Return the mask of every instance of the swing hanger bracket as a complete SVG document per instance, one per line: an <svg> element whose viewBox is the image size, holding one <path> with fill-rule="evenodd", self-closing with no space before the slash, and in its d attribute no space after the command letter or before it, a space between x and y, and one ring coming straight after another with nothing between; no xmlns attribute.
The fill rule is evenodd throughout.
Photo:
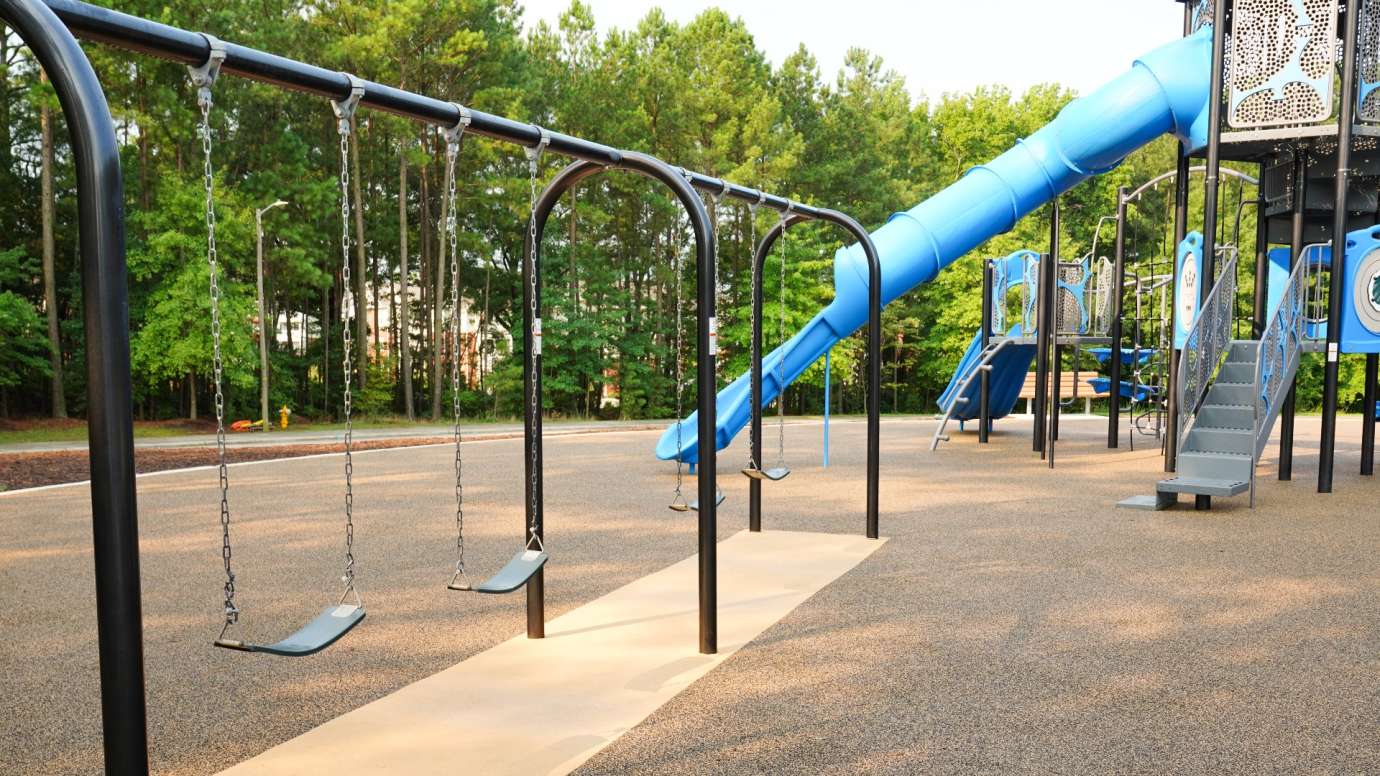
<svg viewBox="0 0 1380 776"><path fill-rule="evenodd" d="M473 117L471 110L457 103L452 103L459 113L459 118L453 126L441 129L447 142L448 151L458 149L462 137L464 133L472 123Z"/></svg>
<svg viewBox="0 0 1380 776"><path fill-rule="evenodd" d="M529 170L533 176L536 174L538 165L546 148L549 147L552 141L552 136L550 131L537 125L536 128L540 134L540 139L535 145L526 147L525 151L529 166Z"/></svg>
<svg viewBox="0 0 1380 776"><path fill-rule="evenodd" d="M227 57L227 51L225 43L212 35L205 33L200 33L207 43L209 50L207 60L201 65L188 66L188 71L193 84L197 89L197 104L204 109L209 109L212 99L212 88L219 75L221 68Z"/></svg>
<svg viewBox="0 0 1380 776"><path fill-rule="evenodd" d="M332 100L332 107L338 122L338 134L347 135L351 133L350 124L365 93L364 81L353 74L343 73L350 83L350 95L342 100Z"/></svg>

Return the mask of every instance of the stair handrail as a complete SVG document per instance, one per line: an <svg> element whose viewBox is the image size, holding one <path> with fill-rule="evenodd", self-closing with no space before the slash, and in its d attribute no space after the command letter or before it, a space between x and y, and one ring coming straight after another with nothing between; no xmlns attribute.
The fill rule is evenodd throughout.
<svg viewBox="0 0 1380 776"><path fill-rule="evenodd" d="M1213 378L1231 347L1237 286L1236 270L1237 256L1231 251L1229 260L1223 266L1207 298L1200 307L1185 341L1179 363L1178 404L1180 409L1176 434L1176 449L1182 454L1187 435L1207 393Z"/></svg>
<svg viewBox="0 0 1380 776"><path fill-rule="evenodd" d="M1260 337L1254 379L1254 461L1259 460L1269 440L1273 417L1292 386L1301 356L1303 343L1308 337L1307 304L1311 277L1320 266L1320 261L1310 257L1323 245L1310 245L1305 248L1302 259L1296 263L1287 280L1279 303Z"/></svg>
<svg viewBox="0 0 1380 776"><path fill-rule="evenodd" d="M976 377L986 371L991 372L991 362L1000 352L1013 342L1013 339L1005 338L993 342L979 354L979 358L975 364L967 373L957 387L941 421L932 436L930 446L931 451L936 451L941 441L948 441L943 432L958 407L966 403L964 395Z"/></svg>

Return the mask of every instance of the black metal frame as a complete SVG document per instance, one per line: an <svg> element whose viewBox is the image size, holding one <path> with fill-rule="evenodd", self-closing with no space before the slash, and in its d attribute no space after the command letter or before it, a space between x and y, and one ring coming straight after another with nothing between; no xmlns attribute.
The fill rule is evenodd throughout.
<svg viewBox="0 0 1380 776"><path fill-rule="evenodd" d="M1346 258L1347 203L1352 145L1357 71L1356 64L1360 2L1351 0L1344 15L1342 79L1341 83L1335 189L1329 300L1329 323L1327 331L1317 492L1332 493L1334 475L1339 382L1340 341Z"/></svg>
<svg viewBox="0 0 1380 776"><path fill-rule="evenodd" d="M1126 244L1126 231L1128 215L1128 187L1122 185L1117 191L1114 275L1112 286L1112 319L1110 325L1111 350L1109 368L1109 393L1107 447L1116 450L1119 446L1122 363L1121 353L1124 334L1123 329ZM1133 396L1138 386L1132 385Z"/></svg>
<svg viewBox="0 0 1380 776"><path fill-rule="evenodd" d="M980 352L985 354L990 346L994 312L995 276L993 259L983 259L982 270L982 288ZM978 440L981 445L989 443L992 420L990 402L990 369L979 367L983 369L979 375L979 429ZM1003 289L1003 300L1005 300L1005 289Z"/></svg>
<svg viewBox="0 0 1380 776"><path fill-rule="evenodd" d="M714 231L707 211L684 170L676 169L654 157L636 152L620 152L618 162L608 164L585 160L572 163L549 182L538 198L533 212L535 234L524 263L524 369L525 439L524 446L527 483L526 519L539 537L544 536L541 353L534 353L532 309L541 316L541 241L550 215L561 196L584 180L612 168L641 174L668 186L687 212L695 236L697 285L697 364L699 464L698 479L699 649L704 655L717 653L716 449L712 441L715 436L717 387L711 333L713 329L716 279ZM544 638L544 571L537 573L527 586L528 638Z"/></svg>
<svg viewBox="0 0 1380 776"><path fill-rule="evenodd" d="M881 335L881 267L879 255L869 234L856 220L836 210L814 208L786 201L784 208L775 208L787 217L771 227L759 243L753 255L755 284L751 290L752 318L751 351L751 429L753 461L762 466L762 402L763 270L766 259L775 244L788 228L805 221L818 220L841 227L857 240L862 247L869 266L869 296L867 390L867 470L865 534L868 539L879 539ZM761 480L749 478L749 531L760 532L762 523ZM758 198L752 190L744 190L741 199L770 205L770 201ZM706 183L700 187L713 192L727 191L726 186ZM702 456L706 438L701 431L700 448Z"/></svg>
<svg viewBox="0 0 1380 776"><path fill-rule="evenodd" d="M1302 146L1296 145L1294 149L1294 158L1291 224L1290 261L1291 272L1303 258L1306 200L1307 153ZM1278 477L1279 481L1292 481L1292 475L1297 397L1297 375L1295 377L1281 407L1280 422L1280 439Z"/></svg>
<svg viewBox="0 0 1380 776"><path fill-rule="evenodd" d="M148 759L137 514L133 449L133 429L122 179L118 142L111 114L97 75L74 36L51 9L38 0L0 0L0 16L32 50L58 95L70 133L76 172L88 391L88 426L98 635L104 756L108 774L147 774Z"/></svg>
<svg viewBox="0 0 1380 776"><path fill-rule="evenodd" d="M105 771L116 774L147 774L148 746L145 699L124 229L123 192L118 137L99 79L77 41L78 37L188 65L205 64L212 50L210 37L73 0L0 0L0 17L29 46L53 84L69 126L76 172L88 381L88 419ZM539 146L577 160L547 190L553 193L605 168L630 169L666 183L689 212L696 233L699 286L699 438L714 439L714 360L708 356L714 300L713 230L695 187L712 190L781 210L793 206L787 200L672 167L648 155L629 152L381 84L365 81L362 105L446 128L454 127L466 116L468 133L531 148ZM222 72L337 101L352 93L352 76L226 42ZM700 497L700 650L709 654L717 650L713 443L701 448ZM875 396L869 423L869 536L875 536L877 504L877 406ZM544 579L539 574L528 588L528 631L542 635ZM860 227L842 214L794 205L796 211L843 225L870 245ZM537 447L537 526L540 533L540 412L527 423L527 444ZM529 327L524 387L540 380L539 358L533 362ZM874 251L870 252L873 297L880 298L880 270ZM524 262L524 274L537 270L540 248ZM879 398L879 359L873 359L873 390ZM881 340L874 315L874 340Z"/></svg>

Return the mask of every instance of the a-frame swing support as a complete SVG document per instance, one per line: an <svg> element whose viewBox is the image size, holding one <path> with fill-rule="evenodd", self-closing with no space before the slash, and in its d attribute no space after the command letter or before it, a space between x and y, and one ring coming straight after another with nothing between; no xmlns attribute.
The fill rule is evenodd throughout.
<svg viewBox="0 0 1380 776"><path fill-rule="evenodd" d="M785 218L770 228L759 243L753 257L755 271L751 274L755 282L751 292L752 315L751 350L751 421L752 459L760 466L762 459L763 384L762 354L763 322L763 269L774 245L791 226L810 220L818 220L839 226L858 240L869 265L869 315L867 327L867 478L864 534L871 539L879 539L879 496L881 349L881 267L879 255L868 233L856 220L838 211L788 203ZM762 527L762 480L749 477L749 531L758 532ZM756 202L755 198L745 194L740 199ZM701 432L700 440L714 438ZM706 190L714 190L713 186L705 185ZM701 456L706 445L700 444ZM777 388L784 394L784 385Z"/></svg>

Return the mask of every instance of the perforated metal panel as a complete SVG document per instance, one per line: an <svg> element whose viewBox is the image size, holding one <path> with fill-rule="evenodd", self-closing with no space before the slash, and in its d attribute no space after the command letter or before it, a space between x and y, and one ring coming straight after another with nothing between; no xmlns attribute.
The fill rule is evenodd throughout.
<svg viewBox="0 0 1380 776"><path fill-rule="evenodd" d="M1084 309L1081 297L1086 279L1082 263L1061 263L1058 268L1058 292L1059 304L1056 310L1056 333L1063 335L1075 335L1083 333L1084 323Z"/></svg>
<svg viewBox="0 0 1380 776"><path fill-rule="evenodd" d="M1337 58L1337 0L1236 0L1232 8L1232 34L1228 80L1230 88L1228 123L1232 128L1248 128L1318 122L1330 118L1333 110L1333 80Z"/></svg>
<svg viewBox="0 0 1380 776"><path fill-rule="evenodd" d="M1360 84L1358 95L1357 120L1374 123L1380 123L1380 0L1362 0L1359 22L1358 55L1358 73Z"/></svg>

